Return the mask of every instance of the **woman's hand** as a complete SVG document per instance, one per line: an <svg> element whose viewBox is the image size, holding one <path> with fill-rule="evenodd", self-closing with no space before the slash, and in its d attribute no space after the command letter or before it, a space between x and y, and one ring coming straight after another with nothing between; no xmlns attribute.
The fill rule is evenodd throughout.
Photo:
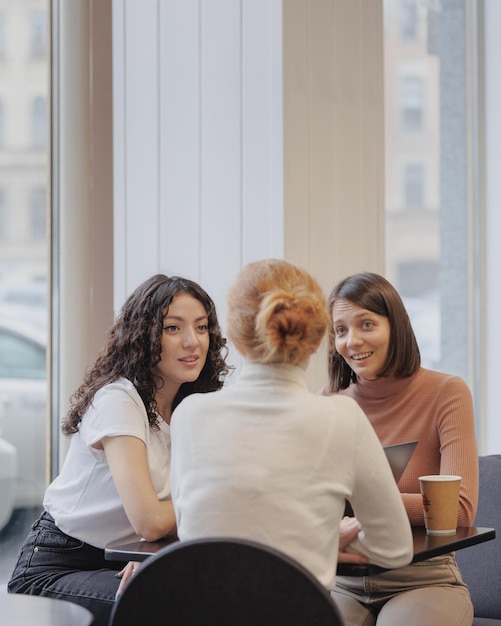
<svg viewBox="0 0 501 626"><path fill-rule="evenodd" d="M361 525L355 517L346 517L341 520L340 525L339 550L338 557L338 562L356 564L368 564L368 558L362 554L351 552L346 552L346 550L351 543L357 538L358 534L361 530Z"/></svg>
<svg viewBox="0 0 501 626"><path fill-rule="evenodd" d="M140 562L129 562L123 569L116 574L117 578L121 579L115 598L115 600L118 600L126 584L132 577L135 572L141 564Z"/></svg>

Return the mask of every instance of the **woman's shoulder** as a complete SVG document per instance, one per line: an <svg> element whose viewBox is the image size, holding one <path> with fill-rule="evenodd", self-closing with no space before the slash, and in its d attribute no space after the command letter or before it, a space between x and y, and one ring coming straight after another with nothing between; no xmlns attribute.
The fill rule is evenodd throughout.
<svg viewBox="0 0 501 626"><path fill-rule="evenodd" d="M342 389L336 392L331 391L329 384L325 384L317 393L317 395L338 398L342 397L347 398L354 399L356 392L357 387L356 383L351 383L348 388Z"/></svg>
<svg viewBox="0 0 501 626"><path fill-rule="evenodd" d="M173 412L173 416L182 413L186 415L191 414L197 415L202 414L202 411L206 411L215 405L219 407L220 398L223 398L228 391L223 387L222 389L208 392L198 392L192 393L182 399L180 403L176 407Z"/></svg>
<svg viewBox="0 0 501 626"><path fill-rule="evenodd" d="M416 375L420 381L427 383L433 383L443 385L455 385L468 387L466 381L458 375L420 367Z"/></svg>
<svg viewBox="0 0 501 626"><path fill-rule="evenodd" d="M322 391L316 394L312 394L317 400L310 400L318 406L319 410L326 412L329 416L336 415L341 418L345 418L349 422L359 418L364 420L368 419L357 401L349 394L340 392L338 393L323 393Z"/></svg>
<svg viewBox="0 0 501 626"><path fill-rule="evenodd" d="M428 390L429 393L442 394L440 393L451 394L457 394L471 396L471 391L469 385L461 376L430 369L420 368L416 376L416 378L421 388Z"/></svg>
<svg viewBox="0 0 501 626"><path fill-rule="evenodd" d="M96 393L93 401L93 405L108 402L133 402L140 407L144 407L144 405L138 391L132 382L128 379L122 377L101 387Z"/></svg>
<svg viewBox="0 0 501 626"><path fill-rule="evenodd" d="M148 422L147 412L139 394L131 381L122 378L105 385L98 390L81 423L80 430L83 437L93 442L93 437L112 436L119 434L134 434L141 437L144 433Z"/></svg>
<svg viewBox="0 0 501 626"><path fill-rule="evenodd" d="M105 393L119 391L117 392L136 393L137 395L137 390L133 384L130 380L124 377L120 377L114 381L104 385L99 389L97 393Z"/></svg>

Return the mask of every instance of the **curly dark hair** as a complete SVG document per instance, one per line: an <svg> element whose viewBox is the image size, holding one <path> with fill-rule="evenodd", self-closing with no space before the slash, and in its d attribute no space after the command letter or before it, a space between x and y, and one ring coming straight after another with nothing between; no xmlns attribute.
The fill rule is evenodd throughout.
<svg viewBox="0 0 501 626"><path fill-rule="evenodd" d="M336 301L340 299L345 299L362 308L388 318L390 329L390 339L387 357L379 377L394 376L398 378L405 378L411 376L419 369L421 361L419 347L408 315L402 300L394 286L381 275L369 272L363 272L347 277L333 288L328 298L328 304L331 315ZM349 387L350 383L357 383L356 375L336 349L334 329L331 324L329 336L328 367L330 391L335 392Z"/></svg>
<svg viewBox="0 0 501 626"><path fill-rule="evenodd" d="M158 417L155 395L163 382L152 370L161 360L161 344L164 316L174 297L180 293L187 293L202 303L207 314L210 340L206 361L198 379L181 385L173 401L172 410L178 405L182 399L193 393L204 393L220 389L229 370L225 360L227 355L226 340L222 335L213 301L207 293L195 282L178 276L169 277L158 273L145 281L128 297L108 335L107 341L93 365L86 373L82 384L70 398L71 406L62 424L62 432L68 436L78 431L80 422L90 406L97 391L105 385L124 377L133 383L145 405L150 426L157 427Z"/></svg>

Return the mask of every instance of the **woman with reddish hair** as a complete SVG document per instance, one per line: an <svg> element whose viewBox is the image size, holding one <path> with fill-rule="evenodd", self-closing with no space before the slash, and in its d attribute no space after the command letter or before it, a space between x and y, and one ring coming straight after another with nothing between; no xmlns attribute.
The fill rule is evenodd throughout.
<svg viewBox="0 0 501 626"><path fill-rule="evenodd" d="M251 539L271 546L294 558L309 570L329 589L334 585L340 540L340 525L347 498L356 504L359 516L347 531L354 537L353 546L361 559L385 567L399 567L410 562L412 555L412 536L407 516L383 449L363 412L352 399L340 397L323 397L306 389L305 371L312 355L318 349L330 323L325 297L317 281L307 272L283 260L267 259L245 265L228 295L227 334L243 358L244 364L236 381L215 394L193 394L175 409L172 419L172 493L180 540L212 536L230 536Z"/></svg>

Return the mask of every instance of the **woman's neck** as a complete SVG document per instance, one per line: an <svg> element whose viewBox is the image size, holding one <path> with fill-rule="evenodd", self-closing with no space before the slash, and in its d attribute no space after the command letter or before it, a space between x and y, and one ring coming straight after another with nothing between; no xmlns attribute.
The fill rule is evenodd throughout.
<svg viewBox="0 0 501 626"><path fill-rule="evenodd" d="M172 407L174 399L178 391L180 386L178 384L175 388L169 387L167 385L162 388L156 392L155 397L158 412L164 421L168 424L170 424L171 417L172 413Z"/></svg>
<svg viewBox="0 0 501 626"><path fill-rule="evenodd" d="M403 378L397 378L393 376L387 377L382 377L372 380L357 378L357 383L353 386L355 391L362 396L366 398L384 398L391 397L405 390L410 382L418 374L419 371L409 377Z"/></svg>

